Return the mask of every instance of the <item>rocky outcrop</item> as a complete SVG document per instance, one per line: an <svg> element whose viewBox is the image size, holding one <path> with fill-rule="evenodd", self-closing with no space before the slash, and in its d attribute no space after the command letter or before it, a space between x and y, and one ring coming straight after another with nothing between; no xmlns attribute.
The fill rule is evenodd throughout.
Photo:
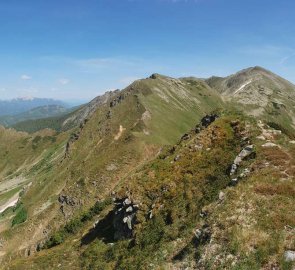
<svg viewBox="0 0 295 270"><path fill-rule="evenodd" d="M199 228L194 231L194 240L195 244L201 244L206 242L210 240L211 235L211 231L210 227L206 224Z"/></svg>
<svg viewBox="0 0 295 270"><path fill-rule="evenodd" d="M138 205L133 203L131 199L127 197L126 198L120 199L115 199L114 203L115 205L114 213L113 224L115 230L114 237L115 240L126 239L131 238L133 235L134 226L136 223L136 213L138 210Z"/></svg>
<svg viewBox="0 0 295 270"><path fill-rule="evenodd" d="M124 100L125 96L123 95L119 95L111 101L110 102L110 106L111 108L116 106L118 104L123 100Z"/></svg>
<svg viewBox="0 0 295 270"><path fill-rule="evenodd" d="M207 127L212 123L218 118L218 115L216 114L209 114L211 115L207 115L201 119L201 124L203 127Z"/></svg>
<svg viewBox="0 0 295 270"><path fill-rule="evenodd" d="M236 157L231 167L230 174L230 175L234 175L235 174L237 170L239 165L240 165L242 161L255 153L254 149L254 145L249 145L245 147Z"/></svg>
<svg viewBox="0 0 295 270"><path fill-rule="evenodd" d="M73 207L77 205L77 203L75 199L69 196L60 194L58 198L58 202L61 204L60 209L64 216L66 217L70 216L73 210Z"/></svg>
<svg viewBox="0 0 295 270"><path fill-rule="evenodd" d="M208 114L202 118L200 122L201 123L197 125L194 130L197 134L201 132L204 128L206 128L212 123L219 117L217 114Z"/></svg>

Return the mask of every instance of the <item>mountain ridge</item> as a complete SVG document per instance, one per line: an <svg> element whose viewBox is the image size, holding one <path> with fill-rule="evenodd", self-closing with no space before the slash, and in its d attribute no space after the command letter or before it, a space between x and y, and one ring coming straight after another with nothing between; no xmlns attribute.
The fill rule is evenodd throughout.
<svg viewBox="0 0 295 270"><path fill-rule="evenodd" d="M224 78L211 80L208 84L203 79L191 78L175 79L164 75L154 74L147 78L136 81L124 89L108 93L93 100L70 114L56 120L61 127L64 122L67 128L56 131L45 129L29 134L6 129L0 130L0 151L5 154L0 160L2 183L8 188L0 193L0 204L8 198L19 197L17 205L5 210L0 216L1 254L6 269L54 269L59 267L70 269L133 269L147 268L151 265L158 267L214 269L225 267L235 269L267 267L273 263L283 266L289 264L283 260L284 252L292 251L295 247L284 226L295 226L295 221L290 213L295 209L292 203L295 161L293 157L294 145L291 136L295 132L288 128L290 102L278 107L275 118L269 110L269 102L278 103L278 96L284 103L288 99L272 80L274 76L261 68L255 68ZM258 85L272 92L264 109L265 113L254 117L248 107L241 106L248 96L240 95L243 91L259 91ZM238 100L229 99L230 94L222 97L216 87L222 83L226 91L237 91L251 76L257 76L259 83L247 86L238 93ZM275 76L274 81L286 87L285 83ZM286 210L281 212L280 201L285 202ZM274 223L267 217L278 217ZM272 235L278 239L274 246Z"/></svg>

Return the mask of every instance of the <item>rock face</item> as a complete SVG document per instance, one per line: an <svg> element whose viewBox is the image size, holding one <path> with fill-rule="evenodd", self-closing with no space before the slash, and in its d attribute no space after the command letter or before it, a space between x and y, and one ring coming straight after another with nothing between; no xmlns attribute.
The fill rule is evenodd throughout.
<svg viewBox="0 0 295 270"><path fill-rule="evenodd" d="M136 222L136 213L138 209L138 205L134 204L127 196L127 198L119 199L115 199L115 206L113 224L115 231L114 238L115 240L126 239L130 238L133 236L133 232L134 226Z"/></svg>

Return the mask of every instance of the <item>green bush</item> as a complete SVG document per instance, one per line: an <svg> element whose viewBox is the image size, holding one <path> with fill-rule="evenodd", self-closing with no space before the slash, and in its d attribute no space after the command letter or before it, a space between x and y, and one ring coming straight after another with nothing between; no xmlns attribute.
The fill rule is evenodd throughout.
<svg viewBox="0 0 295 270"><path fill-rule="evenodd" d="M72 220L67 224L66 223L65 230L66 232L70 234L74 234L81 228L83 224L81 220L79 219L81 218L77 218Z"/></svg>
<svg viewBox="0 0 295 270"><path fill-rule="evenodd" d="M50 248L58 245L64 242L65 238L65 233L64 231L60 231L55 233L54 233L46 243L45 242L44 248Z"/></svg>
<svg viewBox="0 0 295 270"><path fill-rule="evenodd" d="M27 212L25 208L24 208L22 204L18 209L16 214L12 221L12 227L18 224L20 224L26 221L27 219Z"/></svg>

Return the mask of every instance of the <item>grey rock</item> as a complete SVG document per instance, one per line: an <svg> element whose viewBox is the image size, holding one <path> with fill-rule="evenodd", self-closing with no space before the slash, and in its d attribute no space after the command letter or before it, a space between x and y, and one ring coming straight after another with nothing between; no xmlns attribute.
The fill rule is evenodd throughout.
<svg viewBox="0 0 295 270"><path fill-rule="evenodd" d="M127 214L129 212L133 212L133 210L132 206L129 206L126 210Z"/></svg>
<svg viewBox="0 0 295 270"><path fill-rule="evenodd" d="M130 205L132 203L130 199L128 198L126 198L123 203L125 205Z"/></svg>
<svg viewBox="0 0 295 270"><path fill-rule="evenodd" d="M237 169L237 165L234 163L233 165L232 163L230 174L231 175L235 174L235 173Z"/></svg>
<svg viewBox="0 0 295 270"><path fill-rule="evenodd" d="M235 157L234 164L236 164L238 166L242 161L244 159L250 155L254 152L254 147L253 145L249 145L245 147L239 154L236 158Z"/></svg>

